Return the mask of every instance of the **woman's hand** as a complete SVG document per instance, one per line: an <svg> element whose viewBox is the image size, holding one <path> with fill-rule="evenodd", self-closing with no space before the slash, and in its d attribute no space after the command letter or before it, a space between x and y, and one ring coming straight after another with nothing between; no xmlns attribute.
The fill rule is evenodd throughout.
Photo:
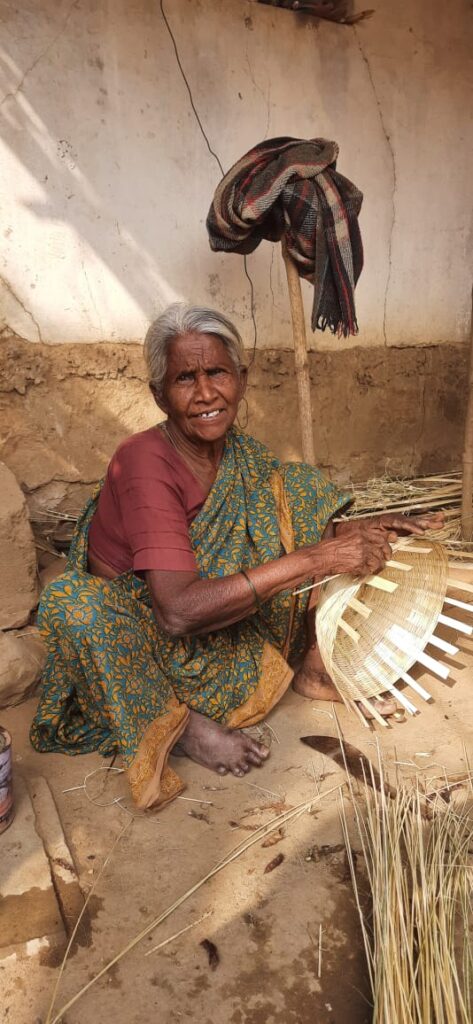
<svg viewBox="0 0 473 1024"><path fill-rule="evenodd" d="M364 527L344 532L340 538L338 534L334 539L322 541L319 547L323 552L326 560L327 575L335 575L341 573L348 573L355 576L363 576L379 572L390 558L392 553L387 531L378 526L369 525L365 523Z"/></svg>
<svg viewBox="0 0 473 1024"><path fill-rule="evenodd" d="M445 521L444 512L436 512L421 515L408 517L399 513L385 513L378 516L343 521L336 524L336 536L351 535L375 527L382 529L386 534L390 542L396 541L399 535L406 535L423 536L426 530L437 530L442 528Z"/></svg>

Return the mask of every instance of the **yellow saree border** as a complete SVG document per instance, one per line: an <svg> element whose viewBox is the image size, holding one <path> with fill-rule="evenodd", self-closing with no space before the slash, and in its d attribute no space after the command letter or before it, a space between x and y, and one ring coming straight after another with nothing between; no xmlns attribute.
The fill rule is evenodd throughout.
<svg viewBox="0 0 473 1024"><path fill-rule="evenodd" d="M227 718L225 723L229 728L236 729L256 724L263 719L282 697L288 688L294 674L282 655L273 645L266 641L263 648L261 663L261 673L256 689L245 703L234 709Z"/></svg>
<svg viewBox="0 0 473 1024"><path fill-rule="evenodd" d="M144 733L140 742L134 759L128 770L128 776L134 801L140 809L163 806L175 798L185 789L185 785L174 770L167 763L170 752L185 729L189 718L189 709L183 704L176 704L165 716L153 720Z"/></svg>

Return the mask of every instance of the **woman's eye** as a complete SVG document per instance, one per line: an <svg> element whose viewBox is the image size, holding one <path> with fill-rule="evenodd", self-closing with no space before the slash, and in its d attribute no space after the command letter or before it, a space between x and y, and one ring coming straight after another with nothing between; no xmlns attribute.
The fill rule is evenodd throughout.
<svg viewBox="0 0 473 1024"><path fill-rule="evenodd" d="M178 382L187 382L193 380L193 374L191 373L183 373L178 376L177 381Z"/></svg>
<svg viewBox="0 0 473 1024"><path fill-rule="evenodd" d="M225 376L227 373L227 371L221 368L214 368L210 370L209 369L208 374L210 376Z"/></svg>

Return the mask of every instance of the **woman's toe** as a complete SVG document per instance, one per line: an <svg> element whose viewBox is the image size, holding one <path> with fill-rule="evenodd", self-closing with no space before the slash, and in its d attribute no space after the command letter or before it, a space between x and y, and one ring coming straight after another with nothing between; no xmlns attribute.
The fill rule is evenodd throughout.
<svg viewBox="0 0 473 1024"><path fill-rule="evenodd" d="M380 697L382 698L375 699L373 703L376 708L381 715L387 717L393 714L398 710L398 706L397 701L393 698L384 698Z"/></svg>
<svg viewBox="0 0 473 1024"><path fill-rule="evenodd" d="M218 766L216 770L218 773L222 775L226 775L227 773L227 769L225 766L221 765L219 766Z"/></svg>
<svg viewBox="0 0 473 1024"><path fill-rule="evenodd" d="M261 767L263 760L261 755L250 750L247 755L247 759L252 765L257 767Z"/></svg>

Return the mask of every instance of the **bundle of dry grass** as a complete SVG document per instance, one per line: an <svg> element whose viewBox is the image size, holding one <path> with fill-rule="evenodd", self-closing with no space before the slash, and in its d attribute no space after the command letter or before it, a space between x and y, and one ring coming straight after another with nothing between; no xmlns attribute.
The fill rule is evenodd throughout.
<svg viewBox="0 0 473 1024"><path fill-rule="evenodd" d="M373 1024L472 1024L473 948L470 931L472 920L473 819L466 804L460 807L438 800L429 804L417 785L414 789L400 788L393 797L383 789L372 789L365 783L363 799L359 799L350 789L357 834L364 858L369 886L369 908L365 910L364 884L357 878L344 801L341 797L341 820L366 953L373 1003Z"/></svg>
<svg viewBox="0 0 473 1024"><path fill-rule="evenodd" d="M387 475L369 480L365 483L352 485L353 503L347 515L348 518L364 518L378 515L383 512L399 512L407 515L424 513L442 510L445 515L445 524L442 529L428 532L426 536L430 539L442 543L457 550L460 545L466 549L471 549L473 545L461 542L461 506L462 478L460 473L455 472L445 475L435 475L406 479L391 478Z"/></svg>

